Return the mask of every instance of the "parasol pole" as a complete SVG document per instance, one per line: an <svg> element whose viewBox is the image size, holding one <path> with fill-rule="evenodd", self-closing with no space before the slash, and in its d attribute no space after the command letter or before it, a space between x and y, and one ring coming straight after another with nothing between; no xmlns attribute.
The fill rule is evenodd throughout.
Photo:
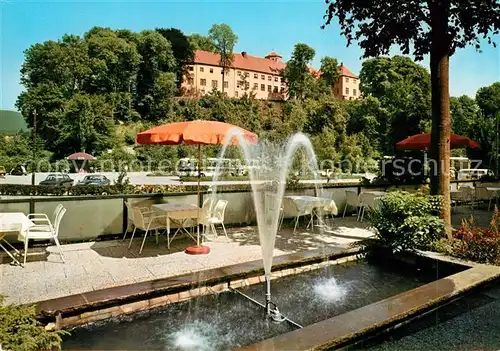
<svg viewBox="0 0 500 351"><path fill-rule="evenodd" d="M197 192L197 205L199 208L201 201L200 187L201 169L201 144L198 144L198 173ZM197 229L197 245L199 248L200 244L199 239L200 235L199 230L200 232L200 228L198 224Z"/></svg>

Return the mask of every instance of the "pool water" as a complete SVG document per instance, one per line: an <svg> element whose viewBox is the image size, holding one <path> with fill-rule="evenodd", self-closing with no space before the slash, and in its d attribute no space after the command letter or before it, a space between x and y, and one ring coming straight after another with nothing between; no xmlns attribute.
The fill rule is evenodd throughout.
<svg viewBox="0 0 500 351"><path fill-rule="evenodd" d="M364 345L372 350L382 350L386 351L399 350L413 350L417 351L442 350L500 350L500 284L497 284L486 288L440 308L436 311L416 320L405 326L392 332L388 335L366 343Z"/></svg>
<svg viewBox="0 0 500 351"><path fill-rule="evenodd" d="M275 324L264 317L264 309L233 292L224 292L217 294L204 296L150 311L137 313L132 316L117 318L74 329L63 343L63 349L98 350L229 350L291 331L297 328L288 323ZM273 280L272 285L273 300L285 316L304 326L318 322L417 287L437 279L413 268L404 267L395 272L394 266L378 265L363 261L340 265L333 265L326 268ZM263 284L256 284L239 290L263 303L265 293Z"/></svg>

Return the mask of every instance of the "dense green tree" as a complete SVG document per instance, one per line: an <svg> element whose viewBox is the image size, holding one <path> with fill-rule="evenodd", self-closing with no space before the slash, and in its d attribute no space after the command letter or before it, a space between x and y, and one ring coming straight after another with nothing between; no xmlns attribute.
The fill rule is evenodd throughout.
<svg viewBox="0 0 500 351"><path fill-rule="evenodd" d="M282 73L283 78L287 84L288 92L289 97L301 100L305 98L308 87L310 87L314 79L309 69L309 65L315 55L315 50L307 45L302 43L300 43L295 45L291 58L287 63L286 67Z"/></svg>
<svg viewBox="0 0 500 351"><path fill-rule="evenodd" d="M45 147L50 150L55 150L60 134L61 122L66 100L64 92L61 88L53 83L42 83L33 88L21 93L16 103L16 106L25 118L28 126L33 127L36 113L36 129L38 134L45 142Z"/></svg>
<svg viewBox="0 0 500 351"><path fill-rule="evenodd" d="M61 126L61 135L58 141L58 146L57 151L64 154L58 156L65 156L69 153L82 151L92 154L98 154L104 151L111 146L114 128L112 109L102 96L97 95L75 94L72 99L68 101L63 118L63 122Z"/></svg>
<svg viewBox="0 0 500 351"><path fill-rule="evenodd" d="M370 141L373 148L385 154L392 154L393 145L388 145L387 140L387 136L388 130L386 126L389 119L388 113L377 98L372 96L367 96L366 98L358 100L346 101L346 107L349 117L347 125L347 134L354 134L363 133Z"/></svg>
<svg viewBox="0 0 500 351"><path fill-rule="evenodd" d="M500 172L500 155L499 157L500 146L500 82L496 82L489 86L480 88L476 95L476 101L482 113L482 119L485 123L479 128L483 129L482 137L485 139L483 148L485 152L489 154L489 166L494 169L498 176ZM486 148L490 148L490 150L484 149ZM488 142L486 145L486 139Z"/></svg>
<svg viewBox="0 0 500 351"><path fill-rule="evenodd" d="M219 64L222 68L222 91L224 94L224 88L225 76L229 69L232 65L234 58L233 51L238 39L237 36L227 24L214 24L209 31L209 37L212 42L214 46L214 51L219 54Z"/></svg>
<svg viewBox="0 0 500 351"><path fill-rule="evenodd" d="M205 36L198 34L192 34L188 36L188 40L193 50L202 50L211 52L215 52L215 48L214 44L209 36Z"/></svg>
<svg viewBox="0 0 500 351"><path fill-rule="evenodd" d="M337 59L326 56L321 59L321 63L320 72L321 70L320 78L325 80L332 89L339 77L339 70L338 63Z"/></svg>
<svg viewBox="0 0 500 351"><path fill-rule="evenodd" d="M489 86L480 88L476 95L476 100L477 104L480 108L483 114L488 117L493 117L499 113L500 113L500 82L496 82Z"/></svg>
<svg viewBox="0 0 500 351"><path fill-rule="evenodd" d="M194 53L193 48L190 43L188 39L181 30L174 28L157 28L156 30L169 41L172 47L173 54L176 61L177 85L179 89L183 79L188 73L186 69L186 64L193 62L194 58Z"/></svg>
<svg viewBox="0 0 500 351"><path fill-rule="evenodd" d="M141 58L134 43L128 42L125 38L120 38L116 32L108 28L103 28L95 27L85 34L85 41L88 49L87 54L91 58L90 63L92 74L89 78L87 84L86 92L91 93L107 93L126 92L130 94L135 82L135 79Z"/></svg>
<svg viewBox="0 0 500 351"><path fill-rule="evenodd" d="M143 118L153 120L157 117L150 114L154 103L153 98L153 92L157 80L161 72L173 72L176 66L176 62L171 45L161 34L155 31L147 30L140 33L138 44L138 50L142 58L137 77L137 109Z"/></svg>
<svg viewBox="0 0 500 351"><path fill-rule="evenodd" d="M426 54L430 54L430 59L432 94L432 140L431 155L437 162L436 176L432 176L431 193L443 195L442 217L445 222L446 233L451 239L450 186L450 150L449 137L451 128L449 98L449 57L453 55L455 50L470 45L480 48L480 39L488 37L488 42L492 41L488 35L492 32L496 35L500 29L500 4L499 0L469 1L456 0L402 1L397 0L368 2L360 0L326 0L327 6L325 26L329 24L334 17L338 18L342 34L346 36L348 45L354 40L358 40L365 57L376 56L388 54L393 45L399 46L404 54L409 54L411 50L417 60L421 60Z"/></svg>
<svg viewBox="0 0 500 351"><path fill-rule="evenodd" d="M473 134L476 127L477 120L480 116L480 110L474 99L471 98L465 95L458 97L450 97L450 108L452 127L452 131L457 134L461 135L470 136Z"/></svg>

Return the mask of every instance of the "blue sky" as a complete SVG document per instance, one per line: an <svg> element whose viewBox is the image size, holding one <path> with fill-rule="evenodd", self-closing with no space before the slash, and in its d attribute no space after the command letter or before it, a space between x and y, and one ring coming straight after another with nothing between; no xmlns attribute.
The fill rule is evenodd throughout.
<svg viewBox="0 0 500 351"><path fill-rule="evenodd" d="M324 30L320 29L325 8L324 0L283 1L272 0L250 1L142 1L36 1L0 0L1 12L1 35L0 39L1 55L1 79L0 108L14 109L16 98L22 90L19 80L19 70L23 61L23 51L34 43L59 39L64 33L82 34L93 26L110 27L114 29L125 28L137 31L159 27L177 27L187 34L194 33L206 34L212 23L228 23L239 37L235 50L262 56L273 49L288 59L295 43L304 42L316 50L315 66L319 66L320 57L327 55L334 57L348 66L357 75L361 67L361 50L355 44L347 49L336 22ZM500 81L500 50L483 44L483 53L478 53L472 47L459 51L451 60L450 83L451 94L455 96L465 94L474 96L478 88ZM428 59L421 63L427 66Z"/></svg>

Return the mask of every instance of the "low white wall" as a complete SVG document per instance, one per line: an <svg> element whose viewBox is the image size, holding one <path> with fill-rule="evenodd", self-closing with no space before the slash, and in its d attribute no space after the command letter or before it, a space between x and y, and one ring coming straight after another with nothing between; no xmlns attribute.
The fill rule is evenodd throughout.
<svg viewBox="0 0 500 351"><path fill-rule="evenodd" d="M101 235L114 234L123 234L124 198L119 197L101 198L67 198L63 197L57 202L52 196L49 201L45 198L33 198L34 212L47 214L51 218L56 206L61 203L66 207L67 211L61 223L60 238L65 241L89 240ZM225 223L229 225L242 225L255 223L256 217L253 205L252 192L240 192L219 193L217 197L228 201L225 217ZM182 203L197 204L197 194L179 195L131 197L126 200L133 206L143 206L148 207L158 203ZM357 186L342 188L325 188L320 196L332 198L336 204L340 215L344 209L346 201L345 190L358 190ZM30 213L30 198L23 202L0 202L0 212L22 212L26 214ZM486 185L500 187L500 183L484 183L478 185L477 192L478 198L485 200L489 199L489 193L485 190ZM285 195L315 195L315 189L286 190ZM404 186L397 189L412 191L416 190L419 186ZM387 188L367 188L361 187L360 190L387 190ZM15 240L15 235L6 237L10 240ZM285 212L285 218L291 215ZM204 198L211 195L205 193Z"/></svg>

